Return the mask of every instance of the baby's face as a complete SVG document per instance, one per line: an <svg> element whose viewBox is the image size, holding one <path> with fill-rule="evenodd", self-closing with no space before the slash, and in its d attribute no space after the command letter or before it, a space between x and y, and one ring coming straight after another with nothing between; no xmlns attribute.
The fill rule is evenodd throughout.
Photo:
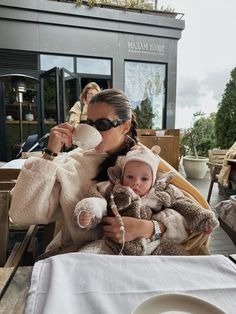
<svg viewBox="0 0 236 314"><path fill-rule="evenodd" d="M134 192L140 196L144 195L149 191L152 186L152 172L150 166L149 166L145 163L138 161L130 161L126 163L123 175L123 185L125 186L129 186Z"/></svg>

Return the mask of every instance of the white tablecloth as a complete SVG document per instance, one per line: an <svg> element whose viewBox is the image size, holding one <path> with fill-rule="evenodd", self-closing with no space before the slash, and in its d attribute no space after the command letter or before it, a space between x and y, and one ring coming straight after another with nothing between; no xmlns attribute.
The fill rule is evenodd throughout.
<svg viewBox="0 0 236 314"><path fill-rule="evenodd" d="M21 169L23 166L26 160L27 159L15 159L13 160L12 160L3 165L2 168L14 168Z"/></svg>
<svg viewBox="0 0 236 314"><path fill-rule="evenodd" d="M236 265L227 258L219 255L190 257L186 256L181 257L149 256L140 257L130 256L115 256L75 253L52 257L36 263L33 270L30 288L26 308L26 313L35 313L40 314L44 313L55 314L63 313L90 314L124 314L129 313L143 300L150 296L163 293L180 292L199 297L219 307L228 314L236 314Z"/></svg>

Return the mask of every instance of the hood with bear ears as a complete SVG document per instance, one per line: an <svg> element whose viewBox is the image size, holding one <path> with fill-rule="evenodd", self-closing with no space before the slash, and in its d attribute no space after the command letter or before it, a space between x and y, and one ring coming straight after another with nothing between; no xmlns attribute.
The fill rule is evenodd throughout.
<svg viewBox="0 0 236 314"><path fill-rule="evenodd" d="M115 185L117 184L121 184L121 179L123 166L125 161L125 156L119 156L117 160L116 165L109 168L108 169L108 176L111 183ZM153 187L155 190L161 191L165 190L170 183L175 174L173 171L167 172L158 172L157 170L157 176L155 181Z"/></svg>

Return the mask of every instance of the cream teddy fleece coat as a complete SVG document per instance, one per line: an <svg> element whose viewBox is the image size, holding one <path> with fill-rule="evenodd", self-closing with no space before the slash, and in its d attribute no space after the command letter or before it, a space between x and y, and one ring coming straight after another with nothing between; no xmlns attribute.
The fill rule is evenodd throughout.
<svg viewBox="0 0 236 314"><path fill-rule="evenodd" d="M88 191L96 181L91 180L96 176L98 167L108 156L106 153L99 154L92 150L84 152L79 148L66 154L57 156L53 162L41 158L31 157L25 163L21 171L12 195L12 200L9 214L13 222L19 225L46 224L57 220L63 217L64 225L62 229L49 245L46 251L59 250L67 246L75 246L79 247L89 239L97 239L99 234L97 229L85 232L80 230L73 222L73 214L74 208L77 202L86 196Z"/></svg>

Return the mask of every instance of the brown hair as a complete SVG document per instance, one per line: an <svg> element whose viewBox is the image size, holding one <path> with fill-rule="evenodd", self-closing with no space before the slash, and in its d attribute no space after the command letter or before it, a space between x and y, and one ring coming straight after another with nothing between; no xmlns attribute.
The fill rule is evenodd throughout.
<svg viewBox="0 0 236 314"><path fill-rule="evenodd" d="M80 100L82 101L86 100L87 95L88 91L88 90L93 89L97 90L97 92L101 92L99 91L101 90L98 84L94 82L91 82L87 84L84 88L80 96Z"/></svg>
<svg viewBox="0 0 236 314"><path fill-rule="evenodd" d="M121 155L125 155L131 148L133 146L138 143L137 132L137 123L135 115L132 111L131 106L129 100L122 90L115 89L106 89L94 95L91 99L89 105L95 104L99 102L103 102L112 107L113 107L115 113L118 117L124 121L131 120L131 126L129 131L127 134L127 140L124 144L118 151L114 153L109 155L109 156L99 167L98 175L96 176L95 180L100 181L104 181L108 179L107 173L107 169L115 164L117 157Z"/></svg>

